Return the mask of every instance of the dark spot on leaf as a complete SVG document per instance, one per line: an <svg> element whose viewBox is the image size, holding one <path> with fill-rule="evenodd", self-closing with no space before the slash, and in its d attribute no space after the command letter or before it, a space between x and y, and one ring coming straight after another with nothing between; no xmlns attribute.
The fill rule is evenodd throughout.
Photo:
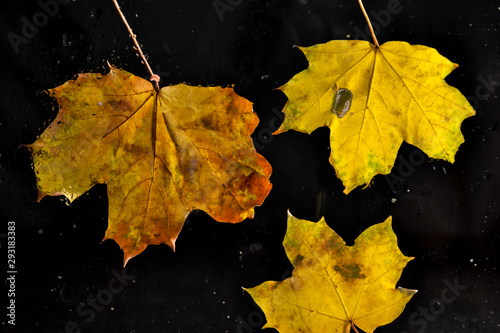
<svg viewBox="0 0 500 333"><path fill-rule="evenodd" d="M200 119L200 120L204 128L211 130L216 129L216 125L215 125L211 116L205 116Z"/></svg>
<svg viewBox="0 0 500 333"><path fill-rule="evenodd" d="M114 100L109 100L108 102L111 107L113 111L124 112L130 113L134 111L133 109L132 111L132 105L131 105L124 100L116 99L117 100L113 99Z"/></svg>
<svg viewBox="0 0 500 333"><path fill-rule="evenodd" d="M293 263L294 267L295 266L301 265L300 264L304 258L304 256L303 256L299 254L298 254Z"/></svg>
<svg viewBox="0 0 500 333"><path fill-rule="evenodd" d="M351 265L349 264L344 264L340 266L336 264L333 269L343 276L346 280L352 279L356 279L365 278L365 275L361 273L361 271L360 267L356 264Z"/></svg>

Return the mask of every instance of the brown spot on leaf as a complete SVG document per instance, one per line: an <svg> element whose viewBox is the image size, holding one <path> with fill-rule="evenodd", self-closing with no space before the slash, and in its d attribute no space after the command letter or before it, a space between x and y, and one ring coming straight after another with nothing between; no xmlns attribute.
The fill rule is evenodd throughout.
<svg viewBox="0 0 500 333"><path fill-rule="evenodd" d="M338 272L340 274L347 280L354 279L358 279L365 278L365 275L361 273L361 270L358 264L343 264L341 265L336 265L334 266L334 270Z"/></svg>

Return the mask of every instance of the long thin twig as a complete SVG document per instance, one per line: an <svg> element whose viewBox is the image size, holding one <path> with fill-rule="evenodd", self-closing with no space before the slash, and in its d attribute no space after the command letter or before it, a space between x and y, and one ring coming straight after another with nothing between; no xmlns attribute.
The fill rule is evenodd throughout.
<svg viewBox="0 0 500 333"><path fill-rule="evenodd" d="M363 13L369 26L369 28L371 32L375 46L378 48L379 46L379 44L375 34L370 20L365 10L362 0L358 0L359 3Z"/></svg>
<svg viewBox="0 0 500 333"><path fill-rule="evenodd" d="M154 74L142 51L141 47L140 47L135 35L132 30L128 23L119 6L117 0L112 0L118 12L127 28L128 31L140 55L150 74L150 81L154 81L156 90L159 90L159 84L160 78L158 75Z"/></svg>

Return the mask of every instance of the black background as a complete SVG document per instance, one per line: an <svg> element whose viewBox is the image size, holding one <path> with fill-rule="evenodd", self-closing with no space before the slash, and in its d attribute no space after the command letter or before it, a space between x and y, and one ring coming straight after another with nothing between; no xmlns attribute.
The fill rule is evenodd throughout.
<svg viewBox="0 0 500 333"><path fill-rule="evenodd" d="M360 32L367 26L356 0L331 0L219 1L231 7L219 16L212 0L164 1L121 1L122 8L163 86L184 82L194 85L235 85L236 92L252 101L261 122L253 136L256 146L273 167L273 189L264 204L256 210L255 219L233 225L216 222L201 211L190 214L177 241L175 255L167 245L152 246L127 264L125 272L135 278L90 320L90 315L77 314L78 304L101 295L116 272L122 273L122 250L111 240L100 243L107 226L107 201L105 185L96 186L69 206L62 198L48 197L36 204L37 191L29 151L20 145L34 142L56 115L58 106L42 91L59 85L83 72L107 72L106 62L146 78L147 72L132 48L132 43L111 1L75 1L62 5L16 53L8 38L9 31L22 36L23 17L32 22L34 16L43 9L37 1L22 0L3 4L0 22L1 61L0 100L0 165L1 233L7 233L7 221L16 221L16 327L9 326L3 301L0 330L11 332L65 332L66 325L74 325L83 332L259 332L264 323L263 314L241 286L252 287L268 280L280 280L290 275L292 269L281 244L286 228L287 208L297 217L316 220L324 215L328 224L350 244L366 228L391 216L402 253L416 257L404 270L398 285L419 290L398 319L376 332L500 332L499 278L500 154L499 102L500 80L500 5L495 1L401 1L396 12L386 16L394 0L366 1L365 7L378 27L378 41L400 40L430 46L461 66L445 79L468 97L478 114L462 123L465 143L461 145L454 164L429 159L415 147L403 143L391 176L376 176L368 188L355 190L347 196L328 161L329 152L328 129L322 128L309 135L292 131L270 138L287 97L274 89L308 66L304 56L293 45L309 46L335 39L370 39ZM446 304L440 298L449 283L463 286L454 300ZM6 237L1 239L1 264L7 272ZM6 301L8 287L3 285L1 299Z"/></svg>

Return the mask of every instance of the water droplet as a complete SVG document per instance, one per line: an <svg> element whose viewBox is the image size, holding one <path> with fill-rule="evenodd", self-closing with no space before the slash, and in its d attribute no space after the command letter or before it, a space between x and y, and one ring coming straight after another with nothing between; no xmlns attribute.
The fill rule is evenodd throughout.
<svg viewBox="0 0 500 333"><path fill-rule="evenodd" d="M68 33L64 33L62 36L62 42L65 47L71 46L72 44L72 38L70 34Z"/></svg>
<svg viewBox="0 0 500 333"><path fill-rule="evenodd" d="M345 88L341 88L337 90L337 85L331 88L334 92L333 102L333 106L332 110L339 119L344 117L350 109L353 96L352 92Z"/></svg>
<svg viewBox="0 0 500 333"><path fill-rule="evenodd" d="M175 42L172 42L168 43L164 43L162 47L168 54L173 54L177 53L178 49L178 47L176 43Z"/></svg>
<svg viewBox="0 0 500 333"><path fill-rule="evenodd" d="M94 19L98 20L102 18L103 10L100 8L93 8L90 13L91 18Z"/></svg>

